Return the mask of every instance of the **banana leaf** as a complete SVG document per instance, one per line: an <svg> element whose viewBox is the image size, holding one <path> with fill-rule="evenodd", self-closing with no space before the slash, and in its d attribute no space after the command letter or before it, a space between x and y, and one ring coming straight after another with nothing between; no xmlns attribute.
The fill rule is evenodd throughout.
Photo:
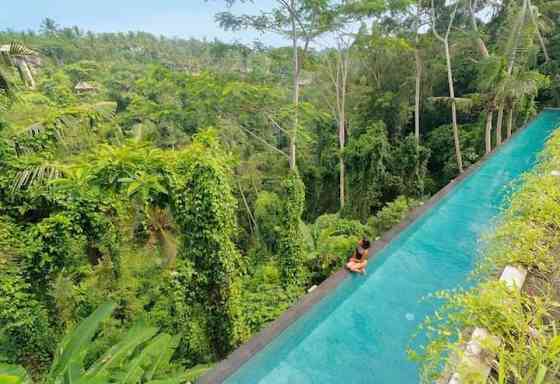
<svg viewBox="0 0 560 384"><path fill-rule="evenodd" d="M13 365L2 363L0 363L0 383L5 384L33 384L30 377L24 368L18 365Z"/></svg>
<svg viewBox="0 0 560 384"><path fill-rule="evenodd" d="M144 325L137 325L130 329L124 339L111 348L87 370L86 376L93 377L101 373L107 373L112 369L122 368L138 346L154 337L158 331L158 328L148 327Z"/></svg>
<svg viewBox="0 0 560 384"><path fill-rule="evenodd" d="M92 339L103 321L109 318L116 306L114 303L107 303L102 305L87 318L81 322L74 330L65 337L57 349L54 360L47 378L46 382L57 382L60 377L68 370L71 364L81 364L89 343Z"/></svg>

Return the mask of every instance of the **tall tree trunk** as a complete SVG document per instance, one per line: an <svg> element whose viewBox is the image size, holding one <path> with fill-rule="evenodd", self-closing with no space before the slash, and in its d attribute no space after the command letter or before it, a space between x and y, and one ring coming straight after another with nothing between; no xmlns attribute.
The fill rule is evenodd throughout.
<svg viewBox="0 0 560 384"><path fill-rule="evenodd" d="M339 120L339 135L340 153L339 157L340 175L339 185L340 195L340 209L343 209L345 205L345 164L344 159L343 152L345 145L345 114L343 111Z"/></svg>
<svg viewBox="0 0 560 384"><path fill-rule="evenodd" d="M476 17L476 9L478 4L478 0L469 0L468 4L471 16L470 18L474 32L475 32L478 48L481 55L486 58L489 57L489 53L485 43L481 37L479 32L478 23Z"/></svg>
<svg viewBox="0 0 560 384"><path fill-rule="evenodd" d="M484 57L489 57L489 53L485 43L480 36L477 39L477 43L480 54Z"/></svg>
<svg viewBox="0 0 560 384"><path fill-rule="evenodd" d="M485 153L488 154L492 151L492 141L491 137L493 122L493 111L490 107L487 112L486 122L485 133Z"/></svg>
<svg viewBox="0 0 560 384"><path fill-rule="evenodd" d="M432 31L438 40L440 40L444 46L446 59L449 90L450 98L451 102L452 116L453 135L456 159L459 173L463 173L463 166L459 134L459 129L457 119L457 107L456 103L450 51L449 46L449 38L458 8L460 2L457 2L454 7L447 27L447 30L444 37L439 34L436 27L436 17L435 4L434 0L431 0L432 22Z"/></svg>
<svg viewBox="0 0 560 384"><path fill-rule="evenodd" d="M498 112L496 128L496 146L499 146L502 142L502 130L503 122L504 106L500 105Z"/></svg>
<svg viewBox="0 0 560 384"><path fill-rule="evenodd" d="M299 98L300 76L300 67L298 53L298 44L296 22L295 17L292 13L291 17L292 29L293 64L293 75L294 79L293 100L294 107L293 126L290 139L289 158L290 168L295 171L296 168L296 140L299 121L298 111L299 107ZM294 0L290 0L291 9L295 9Z"/></svg>
<svg viewBox="0 0 560 384"><path fill-rule="evenodd" d="M457 108L456 103L452 69L451 62L451 58L448 39L447 38L444 42L448 76L449 90L451 102L452 116L453 134L455 150L457 164L459 172L462 173L463 171L463 165L462 158L459 135L459 130L457 118Z"/></svg>
<svg viewBox="0 0 560 384"><path fill-rule="evenodd" d="M339 56L338 64L340 68L337 72L337 82L340 84L336 86L339 96L337 96L339 113L339 132L340 154L340 209L344 208L345 204L345 166L343 154L343 151L345 147L346 135L346 97L349 63L349 51L343 52L342 47Z"/></svg>
<svg viewBox="0 0 560 384"><path fill-rule="evenodd" d="M416 16L416 20L415 53L416 74L415 91L415 137L417 145L418 146L420 142L420 114L421 92L422 78L423 68L423 64L419 46L420 44L420 39L419 28L421 16L421 7L420 0L418 0L416 6L417 12Z"/></svg>
<svg viewBox="0 0 560 384"><path fill-rule="evenodd" d="M421 82L423 67L423 65L418 46L415 49L416 74L415 102L415 135L416 143L419 144L420 142L420 112L421 90ZM417 43L418 45L418 38Z"/></svg>
<svg viewBox="0 0 560 384"><path fill-rule="evenodd" d="M512 107L508 109L508 114L507 133L507 138L509 139L511 137L513 129L513 120L514 112L514 108L512 105Z"/></svg>

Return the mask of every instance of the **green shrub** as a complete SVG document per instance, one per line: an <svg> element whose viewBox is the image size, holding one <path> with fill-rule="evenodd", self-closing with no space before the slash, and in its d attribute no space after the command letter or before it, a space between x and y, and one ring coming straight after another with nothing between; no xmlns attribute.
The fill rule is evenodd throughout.
<svg viewBox="0 0 560 384"><path fill-rule="evenodd" d="M30 250L25 256L24 270L27 279L33 287L36 294L45 295L47 292L50 284L60 271L64 269L68 271L73 271L85 263L85 237L76 235L70 219L65 214L57 214L43 220L39 223L29 228L29 238Z"/></svg>
<svg viewBox="0 0 560 384"><path fill-rule="evenodd" d="M321 239L332 236L363 236L367 234L367 228L357 220L353 220L342 218L336 214L326 214L317 218L313 226L312 232L313 238L317 245Z"/></svg>
<svg viewBox="0 0 560 384"><path fill-rule="evenodd" d="M343 153L347 169L347 181L349 186L346 205L344 211L346 215L364 220L379 208L383 202L384 188L389 173L387 168L391 154L391 148L385 125L382 121L376 121L357 134L353 134L348 137L348 141Z"/></svg>
<svg viewBox="0 0 560 384"><path fill-rule="evenodd" d="M22 258L28 251L17 228L5 218L0 217L0 273L2 277L0 284L0 357L6 358L8 362L22 364L28 367L32 367L35 371L42 371L50 360L55 346L55 336L49 324L48 312L41 302L31 293L31 287L24 277L20 267Z"/></svg>
<svg viewBox="0 0 560 384"><path fill-rule="evenodd" d="M278 248L278 242L281 232L281 219L282 209L281 200L276 193L267 191L261 191L257 196L255 204L255 218L258 224L259 236L270 253L276 253Z"/></svg>
<svg viewBox="0 0 560 384"><path fill-rule="evenodd" d="M317 218L312 227L312 234L315 245L315 257L307 262L312 273L312 283L318 284L333 273L337 269L341 268L350 256L356 246L357 241L367 234L367 227L356 220L352 220L341 218L335 214L326 214Z"/></svg>
<svg viewBox="0 0 560 384"><path fill-rule="evenodd" d="M160 275L157 290L153 298L153 304L147 314L149 321L168 333L175 334L181 338L176 351L175 358L185 366L189 367L201 362L210 362L216 359L215 352L208 333L208 324L205 318L206 311L204 307L196 303L195 291L185 288L193 285L192 278L195 272L192 263L179 258L175 271L167 271Z"/></svg>
<svg viewBox="0 0 560 384"><path fill-rule="evenodd" d="M465 353L458 347L468 341L469 333L460 330L471 330L478 326L487 330L489 334L497 337L500 343L488 341L483 344L488 354L496 355L499 365L497 382L536 383L541 370L551 373L550 379L560 370L560 337L556 331L557 324L551 321L550 314L560 305L550 297L529 296L507 287L502 282L489 281L467 291L441 292L435 297L447 301L435 314L424 321L422 328L426 333L429 343L425 348L408 351L411 357L421 362L422 383L432 383L441 376L441 367L447 364L462 373L463 383L480 384L480 378L463 367L454 365L456 356ZM554 381L539 381L543 384Z"/></svg>
<svg viewBox="0 0 560 384"><path fill-rule="evenodd" d="M384 207L374 216L368 220L368 225L371 229L371 233L373 238L380 236L387 231L403 220L412 209L421 204L418 200L408 198L404 196L399 196L397 199L389 203Z"/></svg>
<svg viewBox="0 0 560 384"><path fill-rule="evenodd" d="M255 333L259 331L268 323L278 318L281 314L292 306L300 296L302 292L296 287L290 287L284 288L281 283L281 274L277 265L273 261L265 264L258 266L254 274L245 278L243 283L242 298L242 302L243 311L246 315L246 321L251 333Z"/></svg>
<svg viewBox="0 0 560 384"><path fill-rule="evenodd" d="M458 172L454 150L452 129L452 125L446 124L433 129L429 132L424 145L429 149L431 154L428 166L437 180L439 187L445 185L452 179L457 176ZM462 124L460 134L461 149L465 168L475 163L481 158L484 153L484 124L476 123L474 124Z"/></svg>
<svg viewBox="0 0 560 384"><path fill-rule="evenodd" d="M186 292L193 291L193 302L206 312L207 332L217 356L222 357L238 344L247 339L248 333L244 326L243 315L240 306L240 276L245 267L244 261L234 243L236 232L236 201L233 195L230 182L231 174L225 158L215 157L219 151L210 134L206 133L198 137L196 142L180 154L177 164L176 180L173 193L174 201L174 214L179 230L182 234L178 257L192 263L195 272L188 286L183 287Z"/></svg>
<svg viewBox="0 0 560 384"><path fill-rule="evenodd" d="M283 284L287 287L289 286L300 287L305 283L305 268L304 263L305 259L304 240L301 225L301 218L303 213L305 198L305 193L304 186L297 172L292 172L282 181L282 186L284 194L280 226L281 230L278 245L278 255Z"/></svg>
<svg viewBox="0 0 560 384"><path fill-rule="evenodd" d="M91 347L101 323L108 320L116 306L111 303L106 303L98 308L89 316L78 324L76 328L66 335L56 348L56 353L45 382L55 384L71 382L106 383L116 382L129 383L153 383L165 378L165 382L180 383L184 381L185 372L173 365L170 361L175 351L178 339L168 334L158 333L158 329L140 324L133 326L102 354L100 358L89 365L85 365L84 359ZM11 379L15 377L15 383L30 383L27 373L21 368L0 364L0 379Z"/></svg>

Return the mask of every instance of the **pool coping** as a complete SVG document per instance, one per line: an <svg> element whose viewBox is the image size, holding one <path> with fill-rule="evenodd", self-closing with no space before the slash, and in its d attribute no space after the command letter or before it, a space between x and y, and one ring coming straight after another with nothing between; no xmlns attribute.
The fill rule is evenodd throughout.
<svg viewBox="0 0 560 384"><path fill-rule="evenodd" d="M340 285L351 274L346 269L342 268L326 279L312 291L306 294L293 306L255 335L248 341L229 354L227 358L218 363L213 369L206 373L195 382L199 384L215 384L223 382L285 330ZM558 111L560 108L544 108L537 116L518 129L498 147L486 154L477 162L468 167L464 172L452 180L429 199L422 205L414 209L400 222L391 229L383 234L380 238L371 244L370 259L376 256L395 238L417 220L421 216L447 196L454 188L480 168L484 163L502 149L504 145L526 129L539 115L548 110Z"/></svg>

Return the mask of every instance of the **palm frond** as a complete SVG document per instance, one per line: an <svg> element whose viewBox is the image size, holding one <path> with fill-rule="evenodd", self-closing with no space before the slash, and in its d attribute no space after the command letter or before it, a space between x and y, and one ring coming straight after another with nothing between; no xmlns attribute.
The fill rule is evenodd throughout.
<svg viewBox="0 0 560 384"><path fill-rule="evenodd" d="M450 106L454 99L457 109L462 112L467 112L471 110L474 104L472 98L459 98L457 97L453 99L449 97L430 97L429 100L435 103L442 103Z"/></svg>
<svg viewBox="0 0 560 384"><path fill-rule="evenodd" d="M44 160L41 164L31 165L16 173L11 189L12 193L22 190L24 190L34 185L45 184L53 180L60 179L64 174L64 166L56 162Z"/></svg>
<svg viewBox="0 0 560 384"><path fill-rule="evenodd" d="M539 89L546 87L549 83L548 77L536 71L523 71L505 79L500 85L498 89L498 97L510 104L514 103L518 100L520 100L525 97L535 97L538 93Z"/></svg>
<svg viewBox="0 0 560 384"><path fill-rule="evenodd" d="M530 21L529 10L512 1L508 6L506 13L506 19L500 33L502 37L500 44L500 50L502 55L507 58L510 67L522 65L528 61L531 50L535 45L536 32L535 25Z"/></svg>
<svg viewBox="0 0 560 384"><path fill-rule="evenodd" d="M179 374L174 377L164 379L152 380L145 383L147 384L182 384L186 381L183 374Z"/></svg>
<svg viewBox="0 0 560 384"><path fill-rule="evenodd" d="M539 6L540 10L543 12L553 12L560 13L560 1L556 0L548 0Z"/></svg>
<svg viewBox="0 0 560 384"><path fill-rule="evenodd" d="M501 80L505 77L507 64L504 58L500 56L495 55L491 55L482 59L480 62L478 77L478 81L480 89L484 91L492 91Z"/></svg>
<svg viewBox="0 0 560 384"><path fill-rule="evenodd" d="M51 136L55 143L61 145L66 149L81 146L87 143L86 138L92 139L95 133L94 130L97 124L108 122L115 116L116 110L116 103L112 102L99 102L89 105L81 105L63 109L50 114L42 121L32 124L23 131L23 134L31 137L35 137L50 132ZM17 149L18 154L28 154L34 152L34 150L24 145L19 145Z"/></svg>

